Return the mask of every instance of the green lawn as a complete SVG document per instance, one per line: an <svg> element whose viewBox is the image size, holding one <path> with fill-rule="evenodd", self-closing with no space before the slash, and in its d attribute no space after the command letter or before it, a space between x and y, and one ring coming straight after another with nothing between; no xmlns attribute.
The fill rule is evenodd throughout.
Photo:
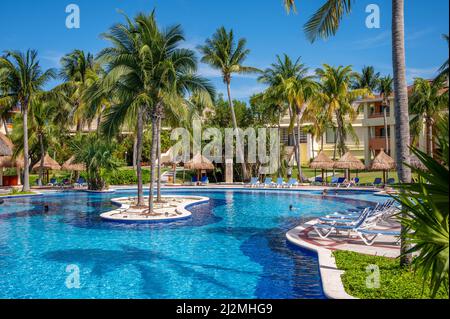
<svg viewBox="0 0 450 319"><path fill-rule="evenodd" d="M420 277L410 270L401 268L398 259L394 259L383 257L366 255L345 251L335 251L333 253L336 259L336 264L339 269L345 270L342 279L346 292L351 295L363 299L429 299L429 290L427 286L424 287ZM369 277L369 282L375 282L370 280L371 273L365 269L370 265L376 265L379 269L379 288L368 288L366 282ZM436 298L443 299L448 299L448 295L443 286Z"/></svg>

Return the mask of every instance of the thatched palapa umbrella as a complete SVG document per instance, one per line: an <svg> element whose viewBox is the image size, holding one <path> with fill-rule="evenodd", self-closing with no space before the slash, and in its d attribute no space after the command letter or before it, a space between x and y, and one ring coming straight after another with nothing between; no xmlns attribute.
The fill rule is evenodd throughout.
<svg viewBox="0 0 450 319"><path fill-rule="evenodd" d="M80 163L75 163L75 156L72 156L70 159L65 162L62 166L62 170L73 171L86 171L86 168L84 164Z"/></svg>
<svg viewBox="0 0 450 319"><path fill-rule="evenodd" d="M49 179L49 171L52 170L61 170L61 166L52 158L47 154L46 154L44 158L43 168L47 171L47 183ZM40 161L33 166L33 170L39 170L41 167L41 161Z"/></svg>
<svg viewBox="0 0 450 319"><path fill-rule="evenodd" d="M198 153L198 154L194 156L192 160L189 161L184 165L186 169L193 170L197 170L197 176L200 181L200 179L201 171L212 170L214 169L214 166L212 162L205 157Z"/></svg>
<svg viewBox="0 0 450 319"><path fill-rule="evenodd" d="M0 156L12 156L13 154L13 144L9 138L5 135L1 133L0 134Z"/></svg>
<svg viewBox="0 0 450 319"><path fill-rule="evenodd" d="M383 172L383 180L385 184L386 182L386 172L396 167L395 160L385 153L383 149L381 149L379 153L372 162L369 168L371 170L382 170Z"/></svg>
<svg viewBox="0 0 450 319"><path fill-rule="evenodd" d="M333 169L334 163L322 150L318 155L310 164L310 168L313 168L314 170L319 169L321 169L322 173L322 179L324 183L325 181L324 174L324 170Z"/></svg>
<svg viewBox="0 0 450 319"><path fill-rule="evenodd" d="M339 169L344 169L348 171L347 178L350 178L350 170L357 170L357 171L365 169L365 165L350 152L348 152L342 156L339 161L335 162L334 164L334 168Z"/></svg>

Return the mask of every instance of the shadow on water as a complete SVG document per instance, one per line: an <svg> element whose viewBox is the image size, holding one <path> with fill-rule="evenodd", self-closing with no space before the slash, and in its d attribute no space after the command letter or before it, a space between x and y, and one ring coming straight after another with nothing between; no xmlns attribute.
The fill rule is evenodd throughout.
<svg viewBox="0 0 450 319"><path fill-rule="evenodd" d="M67 264L71 263L75 263L83 267L90 267L94 276L101 277L110 272L126 268L132 266L138 271L141 277L141 293L151 298L174 298L167 293L165 287L167 287L164 269L156 269L154 265L168 264L167 269L177 272L179 276L195 281L206 282L212 285L228 292L230 295L239 296L240 292L230 285L216 279L214 275L217 271L233 272L237 274L255 275L251 272L248 272L237 269L214 265L184 261L172 258L160 252L149 250L140 249L135 247L122 245L120 250L88 249L73 249L52 251L45 253L42 257L50 261Z"/></svg>
<svg viewBox="0 0 450 319"><path fill-rule="evenodd" d="M81 213L73 214L67 214L59 221L61 222L75 227L100 230L122 230L126 229L131 230L166 229L175 229L181 227L196 227L203 226L220 222L223 218L216 216L213 212L214 207L225 205L227 201L220 199L212 199L207 203L201 204L188 208L193 213L191 217L178 221L166 223L126 223L110 222L103 220L99 215L101 214L85 214Z"/></svg>

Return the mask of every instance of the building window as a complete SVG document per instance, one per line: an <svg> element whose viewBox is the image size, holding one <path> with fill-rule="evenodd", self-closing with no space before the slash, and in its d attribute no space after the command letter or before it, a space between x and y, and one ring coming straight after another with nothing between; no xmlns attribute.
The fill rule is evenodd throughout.
<svg viewBox="0 0 450 319"><path fill-rule="evenodd" d="M331 128L328 128L326 132L326 143L328 144L332 144L336 143L336 138L335 129Z"/></svg>

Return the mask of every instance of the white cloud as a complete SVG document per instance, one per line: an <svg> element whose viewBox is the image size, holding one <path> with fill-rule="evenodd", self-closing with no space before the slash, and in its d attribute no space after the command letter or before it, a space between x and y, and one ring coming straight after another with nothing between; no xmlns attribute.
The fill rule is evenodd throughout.
<svg viewBox="0 0 450 319"><path fill-rule="evenodd" d="M60 67L60 61L64 54L58 52L52 51L46 51L41 57L42 60L44 60L48 61L51 67Z"/></svg>
<svg viewBox="0 0 450 319"><path fill-rule="evenodd" d="M437 74L437 70L439 69L439 65L434 67L426 68L407 68L406 77L407 75L407 82L411 84L414 80L414 79L419 77L421 78L430 79L434 78Z"/></svg>
<svg viewBox="0 0 450 319"><path fill-rule="evenodd" d="M253 95L253 94L260 93L265 90L266 86L262 84L257 84L248 86L246 85L232 86L231 90L231 94L233 99L247 99ZM222 89L218 91L225 96L226 96L227 92L223 89Z"/></svg>

